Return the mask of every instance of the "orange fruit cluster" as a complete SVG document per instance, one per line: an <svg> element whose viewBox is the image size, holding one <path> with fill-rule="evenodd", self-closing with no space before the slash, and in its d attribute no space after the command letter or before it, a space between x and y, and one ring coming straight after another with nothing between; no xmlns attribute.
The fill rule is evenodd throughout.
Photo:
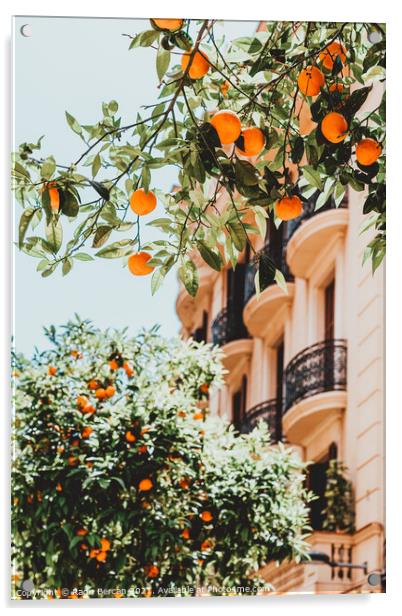
<svg viewBox="0 0 402 616"><path fill-rule="evenodd" d="M101 549L94 549L96 548L91 549L89 554L89 558L95 558L99 562L105 562L107 557L107 553L110 549L111 548L111 544L109 540L103 537L100 541L101 545Z"/></svg>

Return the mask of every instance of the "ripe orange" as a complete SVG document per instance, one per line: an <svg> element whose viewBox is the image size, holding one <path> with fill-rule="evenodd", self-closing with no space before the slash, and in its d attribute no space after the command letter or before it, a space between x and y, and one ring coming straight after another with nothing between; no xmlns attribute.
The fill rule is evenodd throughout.
<svg viewBox="0 0 402 616"><path fill-rule="evenodd" d="M369 138L365 138L360 141L356 146L356 158L359 163L364 166L369 166L375 163L381 154L382 149L378 142L373 139Z"/></svg>
<svg viewBox="0 0 402 616"><path fill-rule="evenodd" d="M81 408L81 407L85 407L88 403L88 398L84 396L80 395L78 395L76 401L77 406Z"/></svg>
<svg viewBox="0 0 402 616"><path fill-rule="evenodd" d="M202 414L204 413L198 412L193 415L193 419L198 420L199 420L203 419L204 415Z"/></svg>
<svg viewBox="0 0 402 616"><path fill-rule="evenodd" d="M107 389L102 388L98 388L95 393L95 397L100 400L101 400L107 397L106 390Z"/></svg>
<svg viewBox="0 0 402 616"><path fill-rule="evenodd" d="M247 127L241 131L241 135L244 141L244 149L241 149L238 145L236 148L236 152L241 155L249 157L259 155L263 149L265 145L265 137L263 133L259 128L255 127Z"/></svg>
<svg viewBox="0 0 402 616"><path fill-rule="evenodd" d="M131 196L130 201L130 206L134 213L140 216L146 215L153 211L156 207L157 199L155 195L152 191L146 192L142 187L134 192Z"/></svg>
<svg viewBox="0 0 402 616"><path fill-rule="evenodd" d="M158 19L152 18L150 23L158 29L174 32L178 31L182 27L184 19Z"/></svg>
<svg viewBox="0 0 402 616"><path fill-rule="evenodd" d="M79 536L84 536L88 534L88 530L82 528L78 530L77 529L76 535Z"/></svg>
<svg viewBox="0 0 402 616"><path fill-rule="evenodd" d="M70 456L67 460L69 466L75 466L78 462L78 458L74 457L75 456Z"/></svg>
<svg viewBox="0 0 402 616"><path fill-rule="evenodd" d="M311 66L306 68L301 71L298 77L298 85L299 89L304 95L311 96L316 96L324 85L325 83L325 79L323 74L316 66Z"/></svg>
<svg viewBox="0 0 402 616"><path fill-rule="evenodd" d="M209 384L207 383L203 383L199 388L201 393L207 394L209 390Z"/></svg>
<svg viewBox="0 0 402 616"><path fill-rule="evenodd" d="M108 362L108 366L109 365L111 371L115 371L119 369L119 365L117 361L114 359L113 359Z"/></svg>
<svg viewBox="0 0 402 616"><path fill-rule="evenodd" d="M141 454L147 453L148 449L146 445L142 445L138 448L138 452Z"/></svg>
<svg viewBox="0 0 402 616"><path fill-rule="evenodd" d="M55 376L57 373L57 368L53 366L49 365L51 366L48 366L48 375L51 376Z"/></svg>
<svg viewBox="0 0 402 616"><path fill-rule="evenodd" d="M81 412L84 414L92 414L96 412L96 411L95 407L91 404L88 404L81 408Z"/></svg>
<svg viewBox="0 0 402 616"><path fill-rule="evenodd" d="M326 49L321 52L319 58L323 66L329 70L332 70L335 61L338 55L344 65L346 58L346 51L343 45L337 42L333 42L325 48Z"/></svg>
<svg viewBox="0 0 402 616"><path fill-rule="evenodd" d="M56 491L60 492L62 491L62 487L61 483L58 483L56 486Z"/></svg>
<svg viewBox="0 0 402 616"><path fill-rule="evenodd" d="M206 539L206 540L202 542L201 547L201 551L207 551L211 549L213 544L212 545L212 541L208 539Z"/></svg>
<svg viewBox="0 0 402 616"><path fill-rule="evenodd" d="M105 391L106 393L106 397L108 397L109 398L114 396L116 392L116 390L114 386L113 385L109 385L106 389Z"/></svg>
<svg viewBox="0 0 402 616"><path fill-rule="evenodd" d="M140 481L138 487L139 491L143 491L144 492L149 491L153 488L153 484L151 480L147 478Z"/></svg>
<svg viewBox="0 0 402 616"><path fill-rule="evenodd" d="M50 204L51 209L55 212L59 212L60 202L60 198L58 189L56 187L55 188L53 183L48 185L48 189Z"/></svg>
<svg viewBox="0 0 402 616"><path fill-rule="evenodd" d="M200 514L201 519L205 522L209 522L212 521L213 517L212 513L210 511L206 510Z"/></svg>
<svg viewBox="0 0 402 616"><path fill-rule="evenodd" d="M189 480L185 478L181 478L179 481L179 484L182 489L189 489L190 485L190 484Z"/></svg>
<svg viewBox="0 0 402 616"><path fill-rule="evenodd" d="M152 258L150 254L145 252L138 252L130 256L128 260L128 267L131 273L136 276L141 276L150 274L155 268L146 264Z"/></svg>
<svg viewBox="0 0 402 616"><path fill-rule="evenodd" d="M93 430L91 427L84 427L81 433L82 438L85 439L89 438Z"/></svg>
<svg viewBox="0 0 402 616"><path fill-rule="evenodd" d="M213 125L217 132L221 143L223 145L232 143L237 140L241 133L241 123L239 118L236 113L230 110L220 110L214 114L210 122Z"/></svg>
<svg viewBox="0 0 402 616"><path fill-rule="evenodd" d="M88 384L88 386L90 390L94 390L98 389L100 385L96 379L91 379Z"/></svg>
<svg viewBox="0 0 402 616"><path fill-rule="evenodd" d="M228 81L224 81L220 87L221 92L224 98L225 96L226 98L230 85Z"/></svg>
<svg viewBox="0 0 402 616"><path fill-rule="evenodd" d="M209 70L210 66L207 55L203 52L197 51L192 58L188 74L190 78L195 80L204 77ZM181 62L181 65L183 72L187 69L190 59L191 50L183 54Z"/></svg>
<svg viewBox="0 0 402 616"><path fill-rule="evenodd" d="M289 197L287 196L281 199L276 202L276 215L282 220L286 221L291 220L301 215L303 209L301 199L296 195Z"/></svg>
<svg viewBox="0 0 402 616"><path fill-rule="evenodd" d="M188 528L186 528L182 531L181 536L185 539L189 539L190 537L190 532Z"/></svg>
<svg viewBox="0 0 402 616"><path fill-rule="evenodd" d="M158 577L159 573L159 568L155 565L149 565L144 568L144 570L146 575L150 578L154 578Z"/></svg>
<svg viewBox="0 0 402 616"><path fill-rule="evenodd" d="M344 89L344 85L341 83L335 83L331 85L330 84L329 91L332 92L337 92L342 93Z"/></svg>
<svg viewBox="0 0 402 616"><path fill-rule="evenodd" d="M125 361L123 365L123 369L125 370L126 374L128 377L132 377L134 375L134 371L133 369L127 361Z"/></svg>
<svg viewBox="0 0 402 616"><path fill-rule="evenodd" d="M187 414L185 410L180 410L178 411L177 412L177 416L182 417L186 417Z"/></svg>
<svg viewBox="0 0 402 616"><path fill-rule="evenodd" d="M323 119L321 123L321 131L323 135L326 139L332 143L339 143L344 140L347 134L348 128L348 124L344 116L337 112L329 112Z"/></svg>
<svg viewBox="0 0 402 616"><path fill-rule="evenodd" d="M101 541L101 550L105 552L109 551L111 546L111 542L107 539L106 538L102 538Z"/></svg>
<svg viewBox="0 0 402 616"><path fill-rule="evenodd" d="M130 431L127 431L125 435L126 440L131 443L131 442L135 442L137 440L135 435Z"/></svg>

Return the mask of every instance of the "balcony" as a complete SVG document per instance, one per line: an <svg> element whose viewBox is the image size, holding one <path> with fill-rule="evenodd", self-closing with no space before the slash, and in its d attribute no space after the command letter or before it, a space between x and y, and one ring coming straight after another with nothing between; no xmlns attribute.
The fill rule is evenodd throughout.
<svg viewBox="0 0 402 616"><path fill-rule="evenodd" d="M331 243L337 237L342 237L346 230L349 216L347 200L343 201L339 207L335 207L333 201L329 200L322 208L315 210L316 199L314 198L304 205L304 210L301 216L287 223L286 234L286 259L291 272L295 276L304 278L308 277L316 259Z"/></svg>
<svg viewBox="0 0 402 616"><path fill-rule="evenodd" d="M347 363L347 348L346 341L342 339L328 340L315 344L297 354L287 366L285 378L286 384L286 395L283 422L283 429L289 441L303 444L322 418L335 418L340 415L346 405Z"/></svg>
<svg viewBox="0 0 402 616"><path fill-rule="evenodd" d="M247 355L251 355L253 343L244 324L242 316L242 306L231 304L220 311L212 324L212 343L221 347L224 352L223 365L228 370L232 370L240 359Z"/></svg>
<svg viewBox="0 0 402 616"><path fill-rule="evenodd" d="M245 290L244 299L245 305L243 317L248 330L252 336L262 336L264 330L270 322L278 310L292 300L293 296L293 277L289 270L285 258L283 247L282 237L277 232L276 241L270 241L265 244L263 248L247 266L245 277ZM254 281L259 262L261 267L261 259L262 255L266 256L277 268L281 270L287 282L287 293L282 290L276 283L271 273L264 270L269 268L269 261L266 265L266 269L260 270L261 292L257 297Z"/></svg>
<svg viewBox="0 0 402 616"><path fill-rule="evenodd" d="M313 561L308 561L298 565L293 561L285 561L279 565L271 562L258 572L265 580L273 585L275 594L282 594L290 592L301 592L315 594L343 593L350 592L353 588L361 586L370 588L367 584L367 576L360 570L355 571L348 567L337 566L333 567ZM351 564L356 562L356 535L322 531L315 531L307 539L311 551L326 554L333 561Z"/></svg>
<svg viewBox="0 0 402 616"><path fill-rule="evenodd" d="M243 433L247 433L253 430L257 425L259 421L263 421L267 424L271 439L271 443L274 444L282 439L281 418L281 410L277 399L272 399L254 406L248 410L240 427L240 431Z"/></svg>

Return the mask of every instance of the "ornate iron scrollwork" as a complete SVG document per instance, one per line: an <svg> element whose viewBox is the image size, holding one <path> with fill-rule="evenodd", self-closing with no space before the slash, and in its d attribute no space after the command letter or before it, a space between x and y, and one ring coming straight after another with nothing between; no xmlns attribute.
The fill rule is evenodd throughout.
<svg viewBox="0 0 402 616"><path fill-rule="evenodd" d="M257 271L259 261L262 255L266 255L278 269L280 269L284 276L286 281L290 282L294 279L288 267L285 256L285 252L282 243L280 245L274 246L268 241L263 247L255 256L253 260L247 265L245 275L245 280L244 303L246 304L256 292L255 285L255 275ZM261 290L270 286L275 283L273 276L271 280L267 280L265 285Z"/></svg>
<svg viewBox="0 0 402 616"><path fill-rule="evenodd" d="M212 324L212 338L213 344L221 346L231 341L249 337L249 335L243 321L242 315L242 311L238 306L231 305L222 309L218 314Z"/></svg>
<svg viewBox="0 0 402 616"><path fill-rule="evenodd" d="M254 406L248 410L240 427L240 431L243 433L248 433L257 425L258 421L262 420L267 423L271 438L271 443L276 443L282 439L282 432L281 411L277 399L272 399Z"/></svg>
<svg viewBox="0 0 402 616"><path fill-rule="evenodd" d="M293 358L286 368L286 398L285 411L301 400L319 393L327 391L341 391L346 390L347 374L347 347L346 340L339 339L335 340L327 340L313 345L302 351Z"/></svg>

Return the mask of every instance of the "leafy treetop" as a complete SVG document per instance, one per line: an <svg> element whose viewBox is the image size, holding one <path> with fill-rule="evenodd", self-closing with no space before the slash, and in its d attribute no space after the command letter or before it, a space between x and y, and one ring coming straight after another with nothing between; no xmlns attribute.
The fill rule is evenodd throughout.
<svg viewBox="0 0 402 616"><path fill-rule="evenodd" d="M13 172L15 195L24 207L19 223L19 246L24 252L39 259L37 270L47 277L60 265L65 276L76 261L89 261L98 258L128 258L129 270L136 275L152 272L152 289L154 293L171 267L178 266L179 276L189 293L196 295L199 277L193 256L198 251L202 259L219 271L227 262L235 267L241 252L256 234L265 236L267 222L279 225L291 197L295 216L304 202L315 195L317 209L331 198L338 207L348 189L367 192L362 212L370 215L365 226L376 230L363 258L372 258L373 270L380 264L385 253L385 93L370 112L360 111L374 84L385 80L385 34L383 26L374 24L303 22L267 22L260 32L228 42L217 33L215 21L151 20L151 28L130 37L130 50L145 46L155 50L157 75L160 82L158 100L125 124L118 114L118 102L103 103L101 119L93 124L83 124L66 111L67 123L85 145L72 163L59 165L54 156L40 157L42 142L21 144L14 156ZM164 215L147 223L163 231L164 237L144 245L141 241L141 217L154 208L155 195L164 206ZM152 170L168 166L177 168L177 189L165 194L153 186ZM63 226L73 226L72 238L63 243ZM151 199L138 204L139 190ZM306 112L309 117L309 129L304 128ZM90 245L96 252L83 251ZM136 215L133 221L129 205ZM228 113L215 117L217 111ZM37 228L36 235L27 232Z"/></svg>

